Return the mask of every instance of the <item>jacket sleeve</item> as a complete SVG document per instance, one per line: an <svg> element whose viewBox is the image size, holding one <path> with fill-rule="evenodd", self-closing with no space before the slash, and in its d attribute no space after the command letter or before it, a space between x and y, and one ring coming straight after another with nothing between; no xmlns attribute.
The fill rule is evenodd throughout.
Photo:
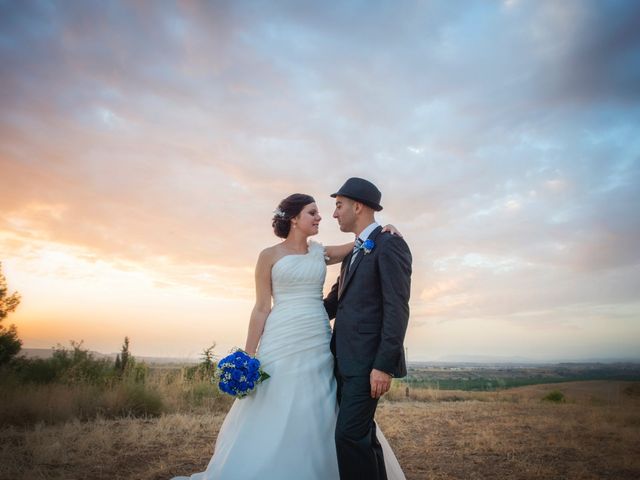
<svg viewBox="0 0 640 480"><path fill-rule="evenodd" d="M338 298L339 278L338 278L325 299L324 297L324 306L330 319L334 319L337 313L338 302Z"/></svg>
<svg viewBox="0 0 640 480"><path fill-rule="evenodd" d="M409 306L412 256L406 242L400 237L391 236L382 247L378 259L383 308L383 314L381 338L377 353L374 360L373 368L389 373L394 371L403 353L403 345L409 317Z"/></svg>

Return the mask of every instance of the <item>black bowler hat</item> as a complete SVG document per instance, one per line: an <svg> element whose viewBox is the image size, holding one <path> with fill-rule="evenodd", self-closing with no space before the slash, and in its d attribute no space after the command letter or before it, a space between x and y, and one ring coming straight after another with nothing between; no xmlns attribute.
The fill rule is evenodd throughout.
<svg viewBox="0 0 640 480"><path fill-rule="evenodd" d="M362 203L370 207L376 211L380 211L384 208L379 204L381 199L381 193L377 187L372 183L364 179L356 177L353 177L348 179L340 189L339 191L330 196L335 198L338 195L347 197Z"/></svg>

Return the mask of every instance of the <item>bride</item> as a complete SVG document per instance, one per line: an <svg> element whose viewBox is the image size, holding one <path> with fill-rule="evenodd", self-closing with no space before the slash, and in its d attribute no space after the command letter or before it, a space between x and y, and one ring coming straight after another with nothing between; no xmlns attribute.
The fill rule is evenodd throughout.
<svg viewBox="0 0 640 480"><path fill-rule="evenodd" d="M213 455L205 472L173 479L210 480L248 480L252 479L285 480L339 480L339 474L334 436L338 409L333 357L330 351L331 328L323 303L323 288L327 265L341 262L353 249L353 242L343 245L325 247L307 238L317 234L321 218L314 199L305 194L293 194L280 202L272 222L274 233L285 240L260 252L255 272L256 302L251 314L244 351L256 356L270 377L248 396L234 402L219 431ZM378 427L376 436L382 446L388 480L401 480L405 477L388 443Z"/></svg>

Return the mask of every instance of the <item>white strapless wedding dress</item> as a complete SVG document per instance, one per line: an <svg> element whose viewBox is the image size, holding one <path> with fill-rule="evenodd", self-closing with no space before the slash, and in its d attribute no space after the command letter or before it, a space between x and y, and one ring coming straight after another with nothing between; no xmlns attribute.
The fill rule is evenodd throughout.
<svg viewBox="0 0 640 480"><path fill-rule="evenodd" d="M310 241L308 254L285 256L273 265L271 276L274 305L267 319L258 354L262 367L271 377L261 384L247 397L235 401L222 424L215 446L214 454L205 472L173 479L211 480L339 480L334 434L337 415L336 382L333 373L334 360L329 347L331 332L328 317L323 304L323 287L326 271L323 246ZM382 447L389 480L401 480L405 478L394 454L379 427L377 434Z"/></svg>

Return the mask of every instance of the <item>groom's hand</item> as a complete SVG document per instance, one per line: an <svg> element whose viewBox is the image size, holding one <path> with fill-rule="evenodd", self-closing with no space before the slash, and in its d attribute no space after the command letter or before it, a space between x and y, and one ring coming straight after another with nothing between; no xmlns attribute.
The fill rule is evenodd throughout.
<svg viewBox="0 0 640 480"><path fill-rule="evenodd" d="M371 398L379 398L390 389L392 376L382 371L376 369L372 369L370 376L371 392Z"/></svg>

